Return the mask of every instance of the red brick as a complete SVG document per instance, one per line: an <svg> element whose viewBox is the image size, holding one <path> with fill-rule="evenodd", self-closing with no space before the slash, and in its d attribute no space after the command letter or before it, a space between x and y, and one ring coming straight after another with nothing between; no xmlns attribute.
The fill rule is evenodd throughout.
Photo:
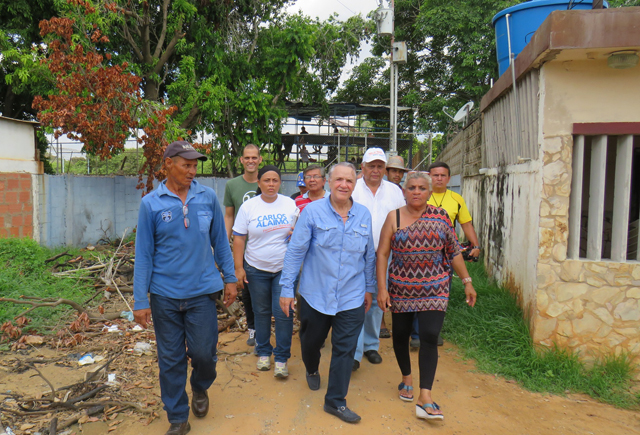
<svg viewBox="0 0 640 435"><path fill-rule="evenodd" d="M17 216L13 216L11 220L13 228L14 227L21 227L23 224L24 219L23 218L21 215L15 215Z"/></svg>
<svg viewBox="0 0 640 435"><path fill-rule="evenodd" d="M29 177L30 178L20 180L20 189L30 191L31 189L31 178Z"/></svg>
<svg viewBox="0 0 640 435"><path fill-rule="evenodd" d="M8 237L9 234L7 229L3 228L0 228L0 237L4 238Z"/></svg>
<svg viewBox="0 0 640 435"><path fill-rule="evenodd" d="M32 213L24 213L23 216L23 225L27 226L31 226L33 223L33 217Z"/></svg>
<svg viewBox="0 0 640 435"><path fill-rule="evenodd" d="M8 211L10 214L14 214L21 213L22 211L22 204L18 203L14 203L12 204L8 204Z"/></svg>
<svg viewBox="0 0 640 435"><path fill-rule="evenodd" d="M31 192L29 191L21 191L23 192L19 192L19 201L24 204L30 204L32 199Z"/></svg>
<svg viewBox="0 0 640 435"><path fill-rule="evenodd" d="M6 187L6 181L4 180L0 180L0 191L4 191Z"/></svg>
<svg viewBox="0 0 640 435"><path fill-rule="evenodd" d="M4 228L5 224L5 218L4 216L0 216L0 228Z"/></svg>
<svg viewBox="0 0 640 435"><path fill-rule="evenodd" d="M14 227L10 228L10 235L14 237L19 237L20 235L20 228L18 227Z"/></svg>
<svg viewBox="0 0 640 435"><path fill-rule="evenodd" d="M20 181L16 178L10 178L8 181L8 189L11 190L18 190L20 185Z"/></svg>
<svg viewBox="0 0 640 435"><path fill-rule="evenodd" d="M3 202L1 203L0 204L0 215L4 215L9 213L9 205Z"/></svg>
<svg viewBox="0 0 640 435"><path fill-rule="evenodd" d="M19 173L17 174L19 179L26 179L31 180L31 174L27 173Z"/></svg>
<svg viewBox="0 0 640 435"><path fill-rule="evenodd" d="M18 192L9 191L11 192L5 192L5 203L8 204L17 204L18 202Z"/></svg>

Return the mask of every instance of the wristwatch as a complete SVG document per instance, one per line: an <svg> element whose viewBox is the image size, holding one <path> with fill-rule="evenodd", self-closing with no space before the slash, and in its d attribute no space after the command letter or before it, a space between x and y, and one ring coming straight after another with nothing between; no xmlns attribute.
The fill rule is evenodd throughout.
<svg viewBox="0 0 640 435"><path fill-rule="evenodd" d="M463 278L462 281L463 284L471 283L472 282L472 278L470 277L465 277L467 278Z"/></svg>

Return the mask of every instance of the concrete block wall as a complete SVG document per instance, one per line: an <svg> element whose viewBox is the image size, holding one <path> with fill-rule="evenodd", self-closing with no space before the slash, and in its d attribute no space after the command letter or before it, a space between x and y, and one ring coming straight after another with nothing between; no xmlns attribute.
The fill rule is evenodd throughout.
<svg viewBox="0 0 640 435"><path fill-rule="evenodd" d="M31 174L27 173L0 173L0 237L32 237L33 233L33 210L32 189Z"/></svg>
<svg viewBox="0 0 640 435"><path fill-rule="evenodd" d="M129 235L137 225L138 211L143 192L135 188L138 182L137 177L114 176L104 177L65 175L33 175L34 196L36 200L35 222L29 221L30 228L36 228L33 236L40 244L51 247L62 246L84 246L97 243L101 238L120 238L128 227ZM197 178L198 182L215 190L221 207L227 179L217 178ZM288 195L297 190L295 185L296 175L283 175L282 193ZM7 234L25 237L32 235L25 233ZM0 207L0 228L4 229L2 215ZM26 174L26 178L29 182L29 193L31 186L31 175Z"/></svg>

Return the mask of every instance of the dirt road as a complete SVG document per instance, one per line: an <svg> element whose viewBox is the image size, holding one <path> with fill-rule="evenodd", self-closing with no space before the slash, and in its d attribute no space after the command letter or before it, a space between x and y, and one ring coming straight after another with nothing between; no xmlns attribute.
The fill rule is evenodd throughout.
<svg viewBox="0 0 640 435"><path fill-rule="evenodd" d="M444 423L431 423L415 418L415 405L400 401L396 396L400 375L389 339L382 340L381 352L383 363L375 366L363 360L361 369L353 375L347 400L349 407L362 416L362 421L355 425L346 424L322 411L327 378L330 348L324 348L321 368L322 384L320 391L310 391L306 384L304 367L300 359L298 336L294 340L289 379L283 381L274 379L272 372L258 372L255 368L256 357L252 355L221 357L218 379L210 391L211 407L209 415L203 419L191 418L192 434L318 434L341 433L374 435L379 434L435 433L442 434L580 434L615 435L640 434L640 415L635 412L616 409L581 396L560 397L526 392L516 384L494 376L476 373L472 362L461 359L454 346L447 344L441 349L439 366L433 392L434 398L441 406L445 415ZM168 424L163 412L161 417L145 428L135 421L124 421L115 432L125 435L163 434ZM220 337L228 345L222 348L229 353L246 350L245 335L233 333ZM102 434L106 432L104 423L84 424L80 434ZM413 366L417 373L417 352L412 352Z"/></svg>

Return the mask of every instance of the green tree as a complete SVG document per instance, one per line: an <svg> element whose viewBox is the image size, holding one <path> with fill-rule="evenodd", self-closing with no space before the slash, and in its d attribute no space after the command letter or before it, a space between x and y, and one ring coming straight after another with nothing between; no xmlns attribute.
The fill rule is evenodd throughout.
<svg viewBox="0 0 640 435"><path fill-rule="evenodd" d="M0 111L3 116L19 119L30 120L35 119L37 111L31 107L34 95L45 91L48 87L44 79L47 75L46 69L37 64L45 49L37 43L41 41L39 33L39 22L44 19L49 19L57 13L53 0L0 0L0 68Z"/></svg>

